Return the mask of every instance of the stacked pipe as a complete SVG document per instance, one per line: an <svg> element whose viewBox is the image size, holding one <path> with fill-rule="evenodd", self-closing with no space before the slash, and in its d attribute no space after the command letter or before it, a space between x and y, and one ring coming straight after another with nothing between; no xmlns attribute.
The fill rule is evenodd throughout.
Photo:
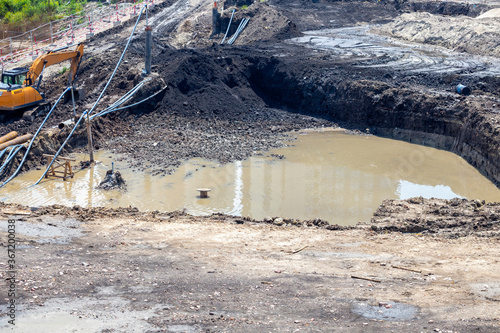
<svg viewBox="0 0 500 333"><path fill-rule="evenodd" d="M249 18L244 18L241 22L237 30L233 36L228 40L227 44L233 44L236 39L246 26L249 20Z"/></svg>
<svg viewBox="0 0 500 333"><path fill-rule="evenodd" d="M11 146L19 144L23 144L33 138L33 135L31 134L27 134L19 137L15 137L18 134L15 132L12 132L7 135L1 138L7 137L9 134L15 133L15 135L14 138L0 144L0 150L2 150L10 146Z"/></svg>
<svg viewBox="0 0 500 333"><path fill-rule="evenodd" d="M1 137L0 138L0 144L2 144L13 139L17 137L18 133L16 131L12 131L7 134Z"/></svg>

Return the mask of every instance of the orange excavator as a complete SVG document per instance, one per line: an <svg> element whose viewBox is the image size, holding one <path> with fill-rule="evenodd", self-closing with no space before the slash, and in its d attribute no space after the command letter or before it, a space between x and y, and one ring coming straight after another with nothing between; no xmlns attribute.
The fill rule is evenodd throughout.
<svg viewBox="0 0 500 333"><path fill-rule="evenodd" d="M50 110L50 103L45 101L45 94L40 92L39 88L43 77L43 73L46 67L59 63L66 60L71 60L71 64L69 72L68 84L72 85L76 77L76 74L83 55L84 43L79 43L74 50L66 50L70 47L65 47L49 51L37 57L29 68L16 68L4 71L1 76L0 89L0 121L6 114L20 112L24 113L23 119L32 120L37 116Z"/></svg>

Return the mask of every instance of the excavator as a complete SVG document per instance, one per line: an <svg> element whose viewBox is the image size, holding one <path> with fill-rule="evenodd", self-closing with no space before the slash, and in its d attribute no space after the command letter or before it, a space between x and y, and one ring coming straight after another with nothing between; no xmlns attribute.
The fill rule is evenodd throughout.
<svg viewBox="0 0 500 333"><path fill-rule="evenodd" d="M74 50L67 50L70 46L49 51L41 55L35 59L29 68L20 67L4 71L1 76L0 89L0 122L6 114L18 113L22 113L25 120L32 121L38 116L49 111L51 107L50 103L45 101L45 94L40 91L40 85L43 77L43 73L46 67L59 63L66 60L71 60L71 64L69 72L68 84L72 85L76 77L77 71L83 55L84 43L79 43Z"/></svg>

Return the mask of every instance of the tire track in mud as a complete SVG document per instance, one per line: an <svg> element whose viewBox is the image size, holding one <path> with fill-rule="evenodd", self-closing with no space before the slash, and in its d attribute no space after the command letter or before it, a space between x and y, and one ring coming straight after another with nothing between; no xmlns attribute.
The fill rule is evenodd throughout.
<svg viewBox="0 0 500 333"><path fill-rule="evenodd" d="M496 58L475 56L454 52L440 47L403 43L386 37L369 34L369 26L360 27L331 29L304 32L305 36L291 39L287 42L326 52L338 60L354 63L359 67L372 68L389 68L393 71L401 71L415 73L460 74L472 74L480 76L491 75L500 75L500 61Z"/></svg>
<svg viewBox="0 0 500 333"><path fill-rule="evenodd" d="M189 1L183 0L179 0L171 6L164 9L159 13L155 14L150 20L150 25L153 26L153 32L156 36L163 37L168 33L174 31L178 25L203 6L207 4L207 0L197 0Z"/></svg>

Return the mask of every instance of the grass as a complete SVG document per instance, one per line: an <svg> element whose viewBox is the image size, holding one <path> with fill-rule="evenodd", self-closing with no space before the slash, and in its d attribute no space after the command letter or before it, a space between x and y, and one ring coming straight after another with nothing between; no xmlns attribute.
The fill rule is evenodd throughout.
<svg viewBox="0 0 500 333"><path fill-rule="evenodd" d="M62 75L66 73L69 69L69 68L65 66L57 73L60 75Z"/></svg>

